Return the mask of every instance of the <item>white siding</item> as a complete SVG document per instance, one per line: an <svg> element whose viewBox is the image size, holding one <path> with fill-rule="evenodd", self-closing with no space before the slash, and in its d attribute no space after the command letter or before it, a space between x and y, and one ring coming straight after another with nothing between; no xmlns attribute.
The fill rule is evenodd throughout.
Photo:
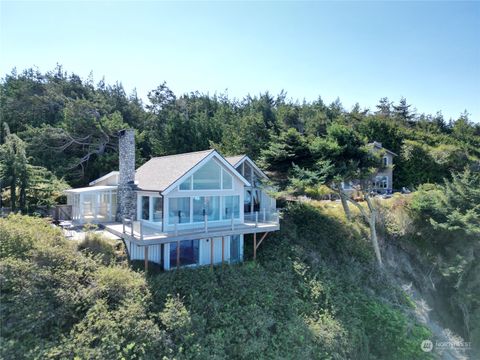
<svg viewBox="0 0 480 360"><path fill-rule="evenodd" d="M200 262L199 260L200 265L209 265L211 262L211 239L201 239L200 242L200 255L199 253ZM221 237L213 238L214 244L214 264L219 264L222 260L222 242ZM230 237L225 235L224 240L224 261L228 262L230 258Z"/></svg>
<svg viewBox="0 0 480 360"><path fill-rule="evenodd" d="M125 239L125 243L131 260L144 260L145 256L145 247L136 245ZM149 245L148 250L148 255L149 261L159 264L161 263L161 245Z"/></svg>

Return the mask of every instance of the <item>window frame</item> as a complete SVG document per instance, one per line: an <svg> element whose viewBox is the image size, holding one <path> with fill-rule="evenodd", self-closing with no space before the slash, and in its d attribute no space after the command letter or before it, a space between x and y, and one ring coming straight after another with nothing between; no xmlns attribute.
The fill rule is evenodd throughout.
<svg viewBox="0 0 480 360"><path fill-rule="evenodd" d="M224 165L212 158L208 161L202 165L202 167L208 164L209 161L213 161L220 169L220 187L215 189L194 189L194 178L195 174L201 167L194 172L178 185L177 188L179 192L190 191L219 191L226 190L231 191L235 190L235 183L233 174L231 174L229 170L225 169ZM225 174L231 178L231 187L224 187L224 175ZM188 181L189 185L188 189L185 188L183 189L180 187Z"/></svg>

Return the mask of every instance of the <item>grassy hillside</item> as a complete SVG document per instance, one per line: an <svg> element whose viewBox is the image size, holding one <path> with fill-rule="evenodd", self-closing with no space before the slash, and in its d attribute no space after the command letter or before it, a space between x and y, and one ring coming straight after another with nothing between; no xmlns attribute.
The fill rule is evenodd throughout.
<svg viewBox="0 0 480 360"><path fill-rule="evenodd" d="M105 266L105 256L92 255L92 251L79 251L42 220L16 215L0 221L1 261L1 283L2 357L6 359L37 358L160 358L226 358L249 359L253 358L370 359L422 359L431 356L421 351L419 344L430 336L429 331L414 321L411 303L404 293L376 268L365 227L345 223L339 208L323 205L293 204L285 212L281 231L267 238L260 248L258 261L216 268L188 269L166 273L151 273L146 278L141 271L136 272L119 260ZM252 242L247 240L247 258Z"/></svg>

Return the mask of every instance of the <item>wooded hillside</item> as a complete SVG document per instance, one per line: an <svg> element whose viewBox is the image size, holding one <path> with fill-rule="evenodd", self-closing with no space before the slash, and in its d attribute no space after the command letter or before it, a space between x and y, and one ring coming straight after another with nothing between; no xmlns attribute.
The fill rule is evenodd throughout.
<svg viewBox="0 0 480 360"><path fill-rule="evenodd" d="M89 181L118 168L116 134L119 129L131 127L137 130L138 160L139 165L154 156L200 150L215 147L225 155L246 154L261 162L266 169L276 170L276 178L282 187L289 185L284 180L292 176L293 164L308 168L314 165L312 159L319 150L319 140L334 132L332 126L337 126L336 134L343 139L354 136L360 144L376 141L383 143L384 147L400 155L395 161L394 188L415 187L426 182L440 182L453 171L462 171L466 166L478 163L480 156L480 123L473 123L466 112L455 119L444 119L441 113L431 114L418 114L412 105L402 98L397 103L382 97L375 109L364 109L359 103L351 109L345 109L339 100L327 105L319 98L311 102L289 100L286 93L249 95L242 99L232 99L226 94L208 95L193 91L187 94L174 94L164 82L148 93L149 102L145 105L135 92L127 95L120 82L110 85L101 80L96 84L92 78L83 79L58 67L44 74L32 68L18 73L15 69L1 81L1 123L0 140L2 154L1 171L4 204L9 205L13 196L13 207L33 210L37 204L43 204L65 186L62 179L72 186L86 185Z"/></svg>

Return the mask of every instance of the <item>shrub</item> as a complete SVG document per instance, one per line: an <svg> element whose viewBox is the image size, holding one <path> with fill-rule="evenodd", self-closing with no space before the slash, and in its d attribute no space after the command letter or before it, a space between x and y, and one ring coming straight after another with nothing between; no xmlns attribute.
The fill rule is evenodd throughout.
<svg viewBox="0 0 480 360"><path fill-rule="evenodd" d="M45 246L65 246L66 241L60 229L53 227L47 220L39 218L24 216L17 214L11 214L5 219L0 218L0 258L13 257L28 258L33 249Z"/></svg>
<svg viewBox="0 0 480 360"><path fill-rule="evenodd" d="M96 255L97 257L103 264L107 265L111 263L116 259L116 255L115 250L112 244L108 240L103 238L102 234L91 232L87 232L84 239L79 243L78 248L79 250L84 251L92 255Z"/></svg>

